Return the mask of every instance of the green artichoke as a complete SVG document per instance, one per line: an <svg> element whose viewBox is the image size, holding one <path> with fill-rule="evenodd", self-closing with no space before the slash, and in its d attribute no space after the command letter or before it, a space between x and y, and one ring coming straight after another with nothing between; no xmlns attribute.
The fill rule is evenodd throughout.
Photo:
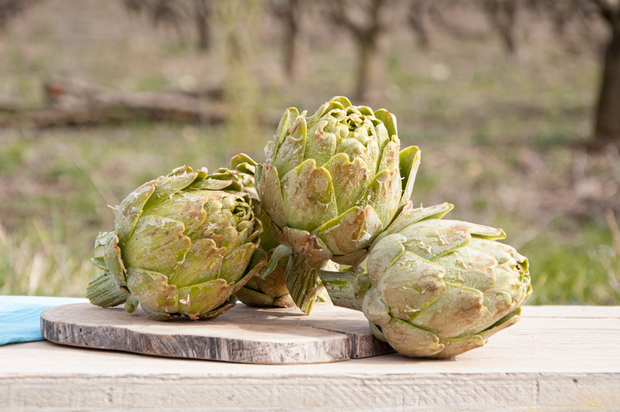
<svg viewBox="0 0 620 412"><path fill-rule="evenodd" d="M154 319L165 320L184 315L192 319L209 319L219 316L236 304L235 293L255 275L265 263L261 256L255 254L262 229L255 217L257 199L253 175L255 163L246 155L239 155L232 159L230 169L220 169L209 175L205 169L195 171L185 166L176 169L170 174L146 183L127 196L119 205L113 231L100 234L94 247L103 247L103 256L91 259L103 272L92 279L87 288L87 296L93 304L103 307L115 306L124 303L126 311L133 312L139 303L145 312Z"/></svg>
<svg viewBox="0 0 620 412"><path fill-rule="evenodd" d="M281 120L273 140L266 148L267 159L265 164L257 168L256 180L262 206L272 223L273 231L281 244L295 249L286 274L286 281L294 301L304 313L309 313L321 286L317 271L330 259L339 264L356 265L367 256L369 246L376 236L388 227L397 213L410 198L416 172L419 165L420 153L418 147L410 147L399 153L399 142L395 116L383 109L375 111L366 106L354 106L344 97L334 97L310 117L294 108L287 109Z"/></svg>
<svg viewBox="0 0 620 412"><path fill-rule="evenodd" d="M396 350L404 355L418 357L451 358L464 352L484 345L490 336L516 323L520 318L520 307L532 294L527 259L510 246L494 241L505 237L503 230L461 221L439 219L453 208L449 203L433 207L414 209L408 205L390 227L376 239L370 249L366 271L359 267L352 272L344 273L321 271L321 276L335 305L362 310L367 318L376 337L387 342Z"/></svg>

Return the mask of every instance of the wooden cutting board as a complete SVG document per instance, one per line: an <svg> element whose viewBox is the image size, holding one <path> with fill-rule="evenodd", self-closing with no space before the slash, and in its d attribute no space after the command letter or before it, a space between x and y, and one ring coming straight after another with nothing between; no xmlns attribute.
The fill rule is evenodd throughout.
<svg viewBox="0 0 620 412"><path fill-rule="evenodd" d="M378 355L393 352L390 346L378 340L372 335L367 321L362 313L325 304L315 304L311 316L304 315L297 309L258 309L239 304L217 319L208 321L195 321L185 318L164 322L151 320L139 309L133 314L126 313L122 307L103 309L86 303L53 307L41 313L41 333L45 339L60 344L92 348L125 351L160 356L247 363L276 364L299 364L332 362Z"/></svg>

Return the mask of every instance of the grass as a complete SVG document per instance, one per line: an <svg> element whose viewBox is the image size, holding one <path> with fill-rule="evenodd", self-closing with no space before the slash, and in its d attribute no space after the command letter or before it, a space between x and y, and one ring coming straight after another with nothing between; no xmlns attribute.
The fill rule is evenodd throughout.
<svg viewBox="0 0 620 412"><path fill-rule="evenodd" d="M620 155L612 150L590 155L578 147L589 136L598 75L597 54L566 52L544 27L536 27L520 47L518 59L506 58L493 40L461 41L433 32L433 48L426 53L416 50L410 32L397 33L386 56L380 94L371 102L373 107L386 107L397 115L402 145L418 145L424 153L414 192L414 203L428 205L449 201L456 206L450 217L501 227L508 233L507 241L530 259L534 291L530 304L620 304L620 247L614 237L614 218L620 218ZM127 125L105 125L89 129L0 130L0 258L0 294L27 294L83 296L85 284L97 271L90 262L95 236L113 227L113 206L138 185L183 164L212 169L225 165L231 156L242 150L261 162L264 145L274 130L249 127L238 116L269 114L294 105L312 112L319 104L337 94L349 94L353 88L355 50L342 33L335 40L318 31L303 65L303 75L291 84L282 80L278 24L265 24L255 39L251 76L236 86L237 97L249 96L232 124L215 127L197 125L136 123ZM123 90L162 91L181 86L182 79L195 78L198 87L219 85L227 79L227 63L221 31L215 31L214 48L208 55L194 51L190 42L126 16L120 2L49 0L36 6L0 37L0 72L4 77L0 93L19 97L27 108L42 105L41 83L52 76L68 76ZM261 83L260 98L252 94Z"/></svg>

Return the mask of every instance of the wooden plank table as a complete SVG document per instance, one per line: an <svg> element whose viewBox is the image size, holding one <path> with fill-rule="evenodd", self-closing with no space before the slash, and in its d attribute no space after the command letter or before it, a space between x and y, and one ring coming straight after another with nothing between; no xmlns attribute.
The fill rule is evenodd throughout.
<svg viewBox="0 0 620 412"><path fill-rule="evenodd" d="M170 411L185 410L268 411L410 411L566 411L593 410L620 411L620 307L546 306L524 308L521 322L491 338L488 345L447 361L412 359L395 354L324 364L300 365L260 365L164 358L127 353L66 347L46 342L7 345L0 348L0 411L100 410L105 411L136 409Z"/></svg>

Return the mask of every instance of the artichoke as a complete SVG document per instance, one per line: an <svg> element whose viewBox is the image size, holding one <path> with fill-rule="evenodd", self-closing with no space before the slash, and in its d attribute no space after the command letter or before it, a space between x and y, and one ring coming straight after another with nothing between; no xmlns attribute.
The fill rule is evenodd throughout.
<svg viewBox="0 0 620 412"><path fill-rule="evenodd" d="M255 255L262 230L260 223L254 218L257 199L253 175L255 163L244 154L232 158L230 169L220 169L209 175L205 169L195 171L185 166L176 169L170 174L146 183L128 195L119 205L113 231L99 234L94 247L103 247L103 256L91 259L103 272L93 278L87 287L87 296L94 305L109 307L125 303L125 309L131 314L139 304L152 319L165 320L184 315L192 319L209 319L219 316L236 304L235 293L255 275L265 263L260 255Z"/></svg>
<svg viewBox="0 0 620 412"><path fill-rule="evenodd" d="M321 272L321 276L335 305L363 311L376 337L387 342L396 350L404 355L418 357L451 358L464 352L484 345L490 336L516 323L520 317L520 307L532 294L527 260L511 247L495 241L505 237L503 230L466 222L439 219L453 208L448 204L425 208L413 209L409 204L389 228L377 238L371 247L367 262L367 271L359 267L351 272Z"/></svg>
<svg viewBox="0 0 620 412"><path fill-rule="evenodd" d="M368 253L368 248L377 235L387 228L395 216L410 197L421 154L417 147L410 147L399 153L399 142L395 116L383 109L375 111L366 106L354 106L344 97L334 97L310 117L294 108L286 109L273 140L266 148L266 163L257 167L256 179L262 207L272 223L272 229L281 244L294 250L286 275L286 281L294 301L304 313L309 313L313 302L322 287L317 273L330 259L339 264L354 265L362 261Z"/></svg>

